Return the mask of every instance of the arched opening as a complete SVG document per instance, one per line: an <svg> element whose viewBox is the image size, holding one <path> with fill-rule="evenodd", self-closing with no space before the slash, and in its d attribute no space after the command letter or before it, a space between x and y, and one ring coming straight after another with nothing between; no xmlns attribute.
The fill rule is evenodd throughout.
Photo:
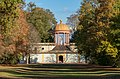
<svg viewBox="0 0 120 79"><path fill-rule="evenodd" d="M59 57L59 63L63 63L63 56L61 54Z"/></svg>

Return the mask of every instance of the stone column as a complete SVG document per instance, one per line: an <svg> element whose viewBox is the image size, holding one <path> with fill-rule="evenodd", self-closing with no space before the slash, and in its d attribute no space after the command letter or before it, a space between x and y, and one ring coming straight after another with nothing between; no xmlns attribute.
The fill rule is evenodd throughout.
<svg viewBox="0 0 120 79"><path fill-rule="evenodd" d="M68 34L66 34L66 42L68 45Z"/></svg>
<svg viewBox="0 0 120 79"><path fill-rule="evenodd" d="M56 32L56 40L55 38L56 41L56 45L58 42L58 34Z"/></svg>
<svg viewBox="0 0 120 79"><path fill-rule="evenodd" d="M67 43L67 32L65 35L66 39L65 38L66 41L66 45Z"/></svg>
<svg viewBox="0 0 120 79"><path fill-rule="evenodd" d="M59 32L57 35L57 45L59 45Z"/></svg>
<svg viewBox="0 0 120 79"><path fill-rule="evenodd" d="M66 35L66 44L68 42L67 37L67 32Z"/></svg>
<svg viewBox="0 0 120 79"><path fill-rule="evenodd" d="M64 40L63 38L64 41L63 42L65 46L65 32L64 34Z"/></svg>
<svg viewBox="0 0 120 79"><path fill-rule="evenodd" d="M69 33L68 35L68 45L69 43Z"/></svg>

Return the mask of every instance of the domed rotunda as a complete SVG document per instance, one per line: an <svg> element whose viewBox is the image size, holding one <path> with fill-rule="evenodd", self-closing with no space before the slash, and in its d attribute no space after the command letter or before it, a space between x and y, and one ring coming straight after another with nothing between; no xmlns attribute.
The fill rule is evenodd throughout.
<svg viewBox="0 0 120 79"><path fill-rule="evenodd" d="M60 19L60 24L57 24L55 28L55 44L58 45L69 45L69 41L70 31L69 27L65 24L64 25Z"/></svg>

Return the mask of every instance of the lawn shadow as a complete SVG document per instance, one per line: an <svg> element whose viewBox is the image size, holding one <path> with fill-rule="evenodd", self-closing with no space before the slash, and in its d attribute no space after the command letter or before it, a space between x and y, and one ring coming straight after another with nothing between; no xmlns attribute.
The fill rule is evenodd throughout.
<svg viewBox="0 0 120 79"><path fill-rule="evenodd" d="M120 79L120 70L116 70L110 67L98 66L93 65L79 64L34 64L30 65L27 65L16 67L13 69L9 69L1 70L0 68L0 72L5 72L11 74L15 75L13 76L19 78L21 79L22 78L34 79L32 78L39 79ZM2 76L0 79L6 79L6 78L2 78ZM8 79L12 79L10 78L8 78Z"/></svg>

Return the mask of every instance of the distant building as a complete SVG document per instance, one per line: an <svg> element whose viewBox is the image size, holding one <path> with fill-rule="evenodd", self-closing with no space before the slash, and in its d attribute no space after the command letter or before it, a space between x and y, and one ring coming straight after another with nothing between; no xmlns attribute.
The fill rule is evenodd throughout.
<svg viewBox="0 0 120 79"><path fill-rule="evenodd" d="M34 52L30 53L30 63L79 63L80 59L79 60L79 55L76 48L75 43L70 43L70 30L68 26L62 23L62 21L60 21L60 24L57 24L54 31L54 42L56 43L36 43L32 44L32 51Z"/></svg>

